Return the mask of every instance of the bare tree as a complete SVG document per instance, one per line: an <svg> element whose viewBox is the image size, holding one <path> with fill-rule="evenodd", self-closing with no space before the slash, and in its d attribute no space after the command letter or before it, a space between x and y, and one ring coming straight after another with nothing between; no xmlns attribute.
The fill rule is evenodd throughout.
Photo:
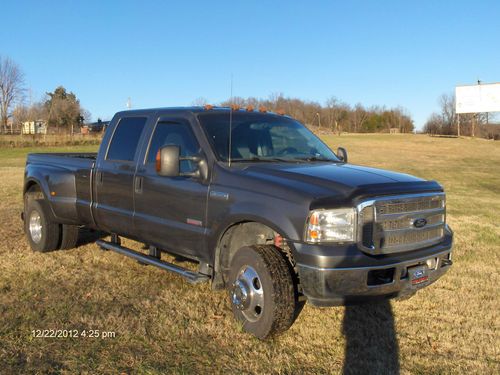
<svg viewBox="0 0 500 375"><path fill-rule="evenodd" d="M333 130L335 132L339 132L342 127L342 123L347 119L350 109L348 105L338 100L336 97L332 96L327 100L325 104L327 121L329 129Z"/></svg>
<svg viewBox="0 0 500 375"><path fill-rule="evenodd" d="M369 115L369 112L364 108L362 104L359 103L355 105L354 109L351 114L352 131L357 132L361 132L364 123L367 119Z"/></svg>
<svg viewBox="0 0 500 375"><path fill-rule="evenodd" d="M192 101L192 105L195 106L206 106L204 105L208 104L208 100L206 98L202 97L199 97Z"/></svg>
<svg viewBox="0 0 500 375"><path fill-rule="evenodd" d="M5 133L7 130L8 119L10 115L9 110L17 103L22 102L25 90L24 87L24 75L19 66L12 60L8 57L2 58L0 55L0 124L2 125Z"/></svg>
<svg viewBox="0 0 500 375"><path fill-rule="evenodd" d="M441 107L441 113L443 121L443 126L442 131L446 134L454 134L455 131L453 129L455 125L456 118L455 107L455 98L454 94L443 94L439 99L439 103Z"/></svg>
<svg viewBox="0 0 500 375"><path fill-rule="evenodd" d="M86 124L91 122L92 118L92 115L90 111L82 107L80 107L80 115L82 119L82 124Z"/></svg>

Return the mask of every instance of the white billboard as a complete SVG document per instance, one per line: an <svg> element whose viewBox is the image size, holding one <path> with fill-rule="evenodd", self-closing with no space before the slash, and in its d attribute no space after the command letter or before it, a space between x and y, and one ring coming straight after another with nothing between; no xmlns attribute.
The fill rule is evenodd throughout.
<svg viewBox="0 0 500 375"><path fill-rule="evenodd" d="M456 102L456 113L470 113L493 112L500 112L500 83L494 83L492 84L483 84L463 86L457 86L455 90Z"/></svg>

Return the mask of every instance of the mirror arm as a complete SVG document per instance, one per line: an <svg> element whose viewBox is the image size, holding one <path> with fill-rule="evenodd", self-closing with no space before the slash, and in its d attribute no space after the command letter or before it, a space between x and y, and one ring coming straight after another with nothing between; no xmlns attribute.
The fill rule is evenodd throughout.
<svg viewBox="0 0 500 375"><path fill-rule="evenodd" d="M181 177L187 177L200 178L200 173L199 169L194 172L191 172L179 173L180 178Z"/></svg>
<svg viewBox="0 0 500 375"><path fill-rule="evenodd" d="M202 158L198 156L187 156L185 157L179 157L179 160L182 161L192 161L198 163L202 160Z"/></svg>

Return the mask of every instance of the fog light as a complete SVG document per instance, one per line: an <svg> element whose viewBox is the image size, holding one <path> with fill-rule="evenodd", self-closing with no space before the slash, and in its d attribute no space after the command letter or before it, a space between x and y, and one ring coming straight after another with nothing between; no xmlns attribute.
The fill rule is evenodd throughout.
<svg viewBox="0 0 500 375"><path fill-rule="evenodd" d="M431 258L426 261L427 267L431 270L435 270L437 266L437 258Z"/></svg>

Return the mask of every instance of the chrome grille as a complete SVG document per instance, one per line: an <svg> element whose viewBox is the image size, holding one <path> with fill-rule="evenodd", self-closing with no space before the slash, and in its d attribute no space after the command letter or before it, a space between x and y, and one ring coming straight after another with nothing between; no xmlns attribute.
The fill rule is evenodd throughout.
<svg viewBox="0 0 500 375"><path fill-rule="evenodd" d="M434 193L430 194L408 195L377 198L358 204L358 245L360 249L371 254L381 254L408 251L432 245L439 242L444 237L445 215L445 193Z"/></svg>

